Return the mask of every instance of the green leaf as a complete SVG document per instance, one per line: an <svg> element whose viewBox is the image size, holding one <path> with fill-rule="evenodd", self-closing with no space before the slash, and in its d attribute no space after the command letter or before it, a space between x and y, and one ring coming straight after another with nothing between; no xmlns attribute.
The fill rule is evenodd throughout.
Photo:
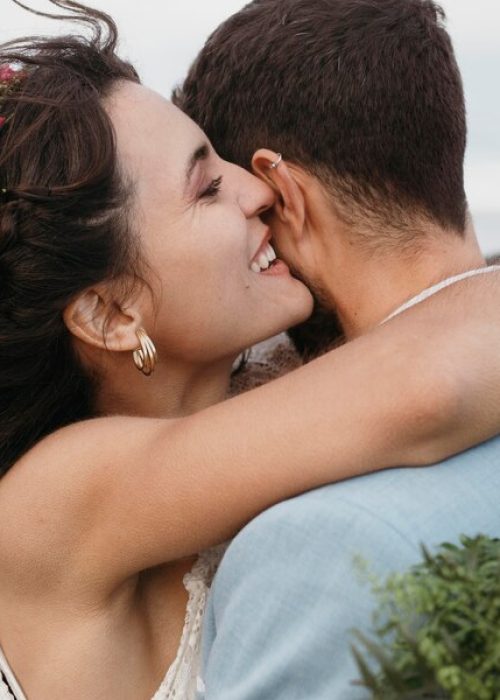
<svg viewBox="0 0 500 700"><path fill-rule="evenodd" d="M422 561L407 571L389 576L385 581L377 580L371 588L379 601L372 638L358 631L355 635L363 651L353 645L352 652L365 686L371 690L374 699L392 700L426 698L449 698L453 700L500 700L500 540L479 534L474 537L461 536L459 545L445 542L433 553L422 544ZM365 579L369 578L365 562Z"/></svg>

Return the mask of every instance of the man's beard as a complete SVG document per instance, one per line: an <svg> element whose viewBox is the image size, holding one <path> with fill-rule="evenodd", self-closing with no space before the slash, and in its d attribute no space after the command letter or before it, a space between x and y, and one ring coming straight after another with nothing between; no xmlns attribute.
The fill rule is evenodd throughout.
<svg viewBox="0 0 500 700"><path fill-rule="evenodd" d="M305 363L344 343L345 337L339 318L326 290L315 280L307 279L297 270L291 269L292 275L308 287L313 296L314 302L313 312L306 321L288 330L288 335Z"/></svg>

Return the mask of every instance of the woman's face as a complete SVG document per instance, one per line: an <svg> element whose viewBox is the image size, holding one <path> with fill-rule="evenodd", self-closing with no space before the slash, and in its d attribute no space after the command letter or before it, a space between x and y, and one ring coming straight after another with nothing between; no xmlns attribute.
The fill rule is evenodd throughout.
<svg viewBox="0 0 500 700"><path fill-rule="evenodd" d="M266 184L244 170L219 158L198 126L174 106L152 91L132 83L121 83L107 103L116 132L119 159L126 176L131 177L134 187L132 216L140 237L143 256L148 266L146 281L151 285L156 303L153 308L150 295L144 290L141 299L145 328L157 346L160 356L176 358L184 362L206 362L234 356L243 349L305 319L311 312L311 296L303 284L291 277L284 263L273 264L267 271L260 271L273 256L269 246L270 232L258 216L273 204L273 194Z"/></svg>

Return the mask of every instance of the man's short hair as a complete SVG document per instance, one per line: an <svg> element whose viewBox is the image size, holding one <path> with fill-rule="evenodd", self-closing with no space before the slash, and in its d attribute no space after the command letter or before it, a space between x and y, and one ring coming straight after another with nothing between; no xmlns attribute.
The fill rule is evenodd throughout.
<svg viewBox="0 0 500 700"><path fill-rule="evenodd" d="M181 87L175 91L173 100L206 131L221 156L248 168L255 149L264 146L283 153L287 160L300 165L323 181L341 218L353 225L368 221L377 232L388 231L400 241L411 240L415 219L434 222L439 226L461 233L465 231L467 205L463 182L463 163L466 140L465 108L462 83L450 39L443 26L445 15L440 7L429 0L255 0L221 25L208 40Z"/></svg>

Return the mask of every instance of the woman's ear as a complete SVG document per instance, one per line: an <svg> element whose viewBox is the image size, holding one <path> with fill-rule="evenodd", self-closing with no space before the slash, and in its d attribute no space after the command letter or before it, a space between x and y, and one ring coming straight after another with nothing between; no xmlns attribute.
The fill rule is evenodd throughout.
<svg viewBox="0 0 500 700"><path fill-rule="evenodd" d="M103 285L87 289L77 296L66 308L63 313L63 319L69 331L77 338L87 344L96 348L119 352L132 351L139 347L136 332L142 325L139 313L132 306L125 308L112 298L107 287Z"/></svg>
<svg viewBox="0 0 500 700"><path fill-rule="evenodd" d="M305 199L300 180L279 153L263 148L256 151L252 159L252 168L255 174L271 186L278 196L274 209L275 213L282 223L286 225L292 234L302 236L306 217L306 210Z"/></svg>

